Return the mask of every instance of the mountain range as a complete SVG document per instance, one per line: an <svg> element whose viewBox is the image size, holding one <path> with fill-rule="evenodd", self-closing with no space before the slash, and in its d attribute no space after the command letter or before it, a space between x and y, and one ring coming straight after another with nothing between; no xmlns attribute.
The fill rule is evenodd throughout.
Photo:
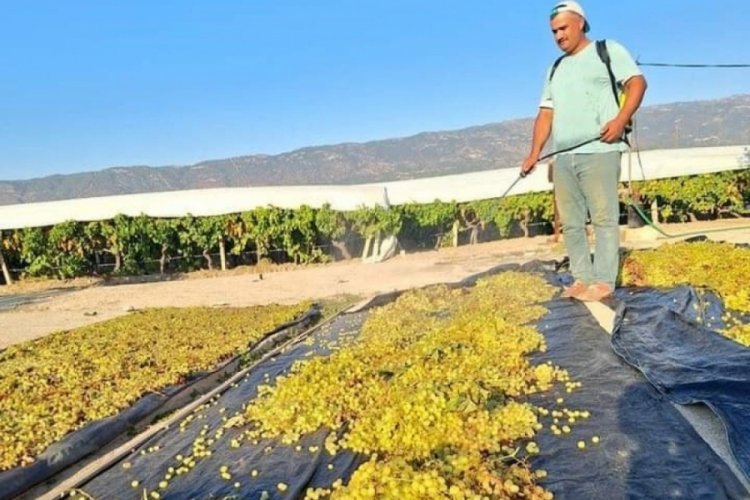
<svg viewBox="0 0 750 500"><path fill-rule="evenodd" d="M280 185L353 184L437 176L492 169L518 167L528 149L534 118L524 118L448 131L426 132L408 137L356 143L308 147L276 155L251 155L204 161L193 165L157 167L141 166L117 167L96 171L16 181L0 181L0 205L122 194L206 188ZM714 100L683 102L642 107L637 116L635 140L640 150L750 144L750 93Z"/></svg>

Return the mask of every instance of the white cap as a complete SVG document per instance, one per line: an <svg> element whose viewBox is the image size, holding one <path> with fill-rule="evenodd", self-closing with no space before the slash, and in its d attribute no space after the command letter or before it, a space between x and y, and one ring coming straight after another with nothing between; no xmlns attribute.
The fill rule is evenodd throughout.
<svg viewBox="0 0 750 500"><path fill-rule="evenodd" d="M583 18L585 23L583 31L587 33L590 29L590 26L586 17L585 13L583 9L579 3L575 1L561 1L554 6L552 10L550 15L550 19L552 19L560 13L563 12L571 12L575 13L579 15Z"/></svg>

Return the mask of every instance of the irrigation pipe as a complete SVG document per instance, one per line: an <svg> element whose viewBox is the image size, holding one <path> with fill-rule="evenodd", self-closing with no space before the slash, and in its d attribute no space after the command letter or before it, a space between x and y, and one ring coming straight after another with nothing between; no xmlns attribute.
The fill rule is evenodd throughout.
<svg viewBox="0 0 750 500"><path fill-rule="evenodd" d="M750 226L744 226L696 231L672 235L667 233L661 229L642 211L640 207L632 202L628 202L628 205L634 209L646 224L654 229L663 236L668 239L680 238L680 237L701 235L711 233L725 232L739 230L750 230Z"/></svg>

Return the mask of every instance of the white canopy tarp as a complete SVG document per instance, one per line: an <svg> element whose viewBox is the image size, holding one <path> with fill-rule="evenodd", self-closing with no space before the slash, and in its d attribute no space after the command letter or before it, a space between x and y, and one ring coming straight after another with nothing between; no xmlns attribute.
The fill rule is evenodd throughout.
<svg viewBox="0 0 750 500"><path fill-rule="evenodd" d="M414 203L429 203L435 200L465 202L499 197L519 175L518 167L422 179L355 185L285 186L204 189L85 198L59 201L0 206L0 230L53 225L68 220L89 221L110 219L119 214L134 216L144 214L153 217L208 216L242 212L269 205L281 208L295 208L306 205L317 208L327 203L335 210L352 210L362 206ZM640 153L642 172L636 154L632 155L632 180L665 178L709 173L747 168L747 147L743 146L719 147L648 151ZM510 194L547 191L553 186L547 181L547 164L540 164L534 172L516 185ZM623 157L622 180L629 180L627 153Z"/></svg>

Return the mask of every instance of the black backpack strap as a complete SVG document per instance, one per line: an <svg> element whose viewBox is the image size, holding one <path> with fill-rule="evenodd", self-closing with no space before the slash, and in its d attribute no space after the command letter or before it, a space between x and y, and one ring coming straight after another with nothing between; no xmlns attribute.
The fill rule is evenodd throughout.
<svg viewBox="0 0 750 500"><path fill-rule="evenodd" d="M620 107L620 93L617 89L620 87L612 70L611 65L611 59L606 44L606 40L596 40L596 47L597 53L600 59L605 65L607 69L614 98L617 106ZM624 142L629 145L628 134L633 130L630 121L626 126L623 138Z"/></svg>
<svg viewBox="0 0 750 500"><path fill-rule="evenodd" d="M561 62L566 56L567 55L563 55L554 61L554 62L551 68L550 74L549 77L549 81L551 82L553 76L558 67Z"/></svg>
<svg viewBox="0 0 750 500"><path fill-rule="evenodd" d="M606 40L596 40L596 49L600 59L605 65L607 69L614 98L619 108L620 101L617 82L611 67L611 61L606 44Z"/></svg>

